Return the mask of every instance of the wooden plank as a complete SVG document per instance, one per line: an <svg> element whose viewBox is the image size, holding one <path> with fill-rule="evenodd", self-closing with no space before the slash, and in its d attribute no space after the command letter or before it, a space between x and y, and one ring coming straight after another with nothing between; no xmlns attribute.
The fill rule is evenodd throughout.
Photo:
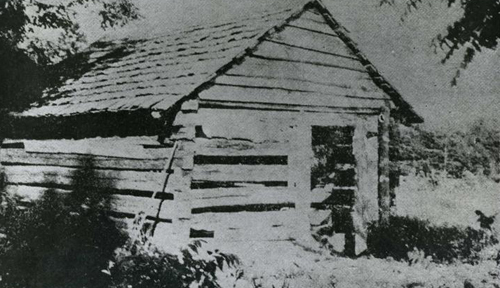
<svg viewBox="0 0 500 288"><path fill-rule="evenodd" d="M36 185L37 184L47 185L48 182L63 187L68 187L73 183L72 174L78 169L52 166L5 166L4 169L7 183L14 184ZM159 189L164 176L161 172L124 171L110 170L100 170L100 177L111 181L114 189L121 190L155 191Z"/></svg>
<svg viewBox="0 0 500 288"><path fill-rule="evenodd" d="M241 110L223 109L225 110L213 109L201 109L196 115L196 119L190 118L195 123L199 123L195 128L196 131L195 136L198 138L214 138L237 139L239 140L246 139L247 142L251 141L256 143L269 142L279 142L284 143L289 139L293 132L290 127L292 124L289 118L274 114L274 115L268 112L258 113L262 111ZM231 122L231 126L226 124Z"/></svg>
<svg viewBox="0 0 500 288"><path fill-rule="evenodd" d="M324 94L333 95L341 97L354 98L362 100L364 99L377 100L386 100L386 97L382 91L370 92L366 92L361 89L353 89L343 85L333 85L328 83L324 83L283 79L271 79L259 77L254 77L231 75L225 75L217 77L215 83L219 84L250 87L261 87L286 90L291 90Z"/></svg>
<svg viewBox="0 0 500 288"><path fill-rule="evenodd" d="M285 209L282 211L250 212L226 213L212 213L196 214L191 217L191 227L195 228L208 230L229 229L242 229L256 227L264 227L269 228L273 226L284 226L293 227L296 219L302 216L294 209Z"/></svg>
<svg viewBox="0 0 500 288"><path fill-rule="evenodd" d="M294 238L303 233L308 233L308 227L303 227L297 223L304 222L302 218L308 217L294 209L289 209L282 211L258 212L222 213L213 213L193 215L191 226L192 229L207 230L214 232L214 239L220 240L233 241L258 240L286 240Z"/></svg>
<svg viewBox="0 0 500 288"><path fill-rule="evenodd" d="M200 180L192 180L190 183L190 190L205 189L232 188L237 188L258 187L288 187L288 182L286 181L226 181L222 181Z"/></svg>
<svg viewBox="0 0 500 288"><path fill-rule="evenodd" d="M379 215L379 220L382 225L388 225L391 211L390 202L391 202L390 189L390 177L389 179L390 171L389 148L389 131L390 113L388 107L383 107L379 116L378 146L378 193Z"/></svg>
<svg viewBox="0 0 500 288"><path fill-rule="evenodd" d="M297 192L290 189L277 187L257 188L247 187L249 188L228 188L210 189L194 190L187 194L176 198L176 201L189 201L192 208L196 208L216 206L237 206L259 204L271 204L294 203L297 201L298 197Z"/></svg>
<svg viewBox="0 0 500 288"><path fill-rule="evenodd" d="M347 110L351 108L378 108L384 104L379 101L373 100L361 100L306 92L286 91L274 89L250 88L214 85L211 89L200 92L200 98L204 100L229 101L234 102L243 102L267 104L284 104L300 106L319 106L337 108L343 108Z"/></svg>
<svg viewBox="0 0 500 288"><path fill-rule="evenodd" d="M117 212L123 216L128 217L133 217L141 212L144 212L146 216L152 217L156 217L161 199L153 199L145 197L138 197L126 195L112 195L113 206L112 211ZM38 200L47 189L49 188L36 186L14 185L7 185L4 190L12 195L16 195L29 202ZM159 216L160 219L171 219L173 216L173 208L174 202L167 200L165 200L162 206L162 209ZM54 189L55 192L69 194L72 190L60 189Z"/></svg>
<svg viewBox="0 0 500 288"><path fill-rule="evenodd" d="M288 157L280 155L278 156L272 156L266 155L262 156L248 155L233 155L228 156L219 154L212 155L194 155L194 164L197 165L288 165ZM284 151L281 153L285 153Z"/></svg>
<svg viewBox="0 0 500 288"><path fill-rule="evenodd" d="M172 219L174 216L173 209L175 202L167 200L163 200L161 211L158 216L158 210L161 200L144 197L139 197L124 195L114 195L113 198L114 207L113 209L118 212L126 213L132 215L137 215L142 212L150 218L154 218L158 217L160 219Z"/></svg>
<svg viewBox="0 0 500 288"><path fill-rule="evenodd" d="M214 139L198 138L194 141L221 141L213 148L229 148L233 143L247 147L252 147L257 144L259 149L275 149L271 146L277 145L277 147L284 145L283 149L289 152L292 139L301 125L314 126L338 126L340 127L360 125L365 125L367 130L373 132L377 132L378 122L378 111L374 115L375 110L372 111L372 115L358 115L340 114L333 111L328 111L310 113L304 108L305 111L281 111L277 112L273 110L235 109L228 109L204 107L196 114L198 118L195 121L204 127L215 125L220 125L223 123L232 123L240 121L247 125L258 126L264 125L266 129L276 133L275 127L280 129L278 131L284 131L290 127L291 132L287 132L285 140L280 137L270 137L263 141L235 139ZM252 131L253 127L247 127L234 124L234 126ZM222 132L219 138L225 138ZM233 127L226 127L227 130Z"/></svg>
<svg viewBox="0 0 500 288"><path fill-rule="evenodd" d="M137 159L150 159L165 158L169 153L170 148L166 147L162 149L146 149L143 145L158 145L157 137L128 137L122 138L118 137L102 138L92 138L76 140L61 139L59 140L16 140L24 143L26 152L45 153L73 154L80 155L88 155Z"/></svg>
<svg viewBox="0 0 500 288"><path fill-rule="evenodd" d="M362 123L357 123L353 140L353 152L356 158L357 176L357 184L358 190L356 194L356 203L354 209L355 215L355 219L362 219L359 221L354 222L362 224L357 226L357 232L367 233L367 223L373 222L379 220L378 201L378 195L373 191L377 191L378 165L378 144L377 133L370 132L367 126ZM376 130L378 127L378 115L372 117Z"/></svg>
<svg viewBox="0 0 500 288"><path fill-rule="evenodd" d="M44 191L48 188L34 186L14 185L6 185L4 189L7 193L18 196L26 201L33 201L38 200L43 192ZM72 190L60 189L55 189L53 190L59 193L70 193L71 191Z"/></svg>
<svg viewBox="0 0 500 288"><path fill-rule="evenodd" d="M181 193L177 195L176 200L179 201L186 201L224 198L225 197L230 198L267 197L274 198L283 196L284 197L291 197L291 195L295 193L287 188L279 187L256 187L248 186L250 187L228 188L206 189L198 190L194 190L187 193Z"/></svg>
<svg viewBox="0 0 500 288"><path fill-rule="evenodd" d="M340 57L336 55L329 54L303 49L297 47L283 45L278 42L264 41L258 46L257 50L253 52L253 55L269 59L299 63L314 64L312 65L330 67L343 70L355 71L361 73L367 73L365 69L359 61L344 57Z"/></svg>
<svg viewBox="0 0 500 288"><path fill-rule="evenodd" d="M298 235L308 232L303 230L299 230L293 227L283 227L279 226L277 227L273 227L266 229L222 229L214 232L214 240L218 241L235 242L260 241L286 241L296 239Z"/></svg>
<svg viewBox="0 0 500 288"><path fill-rule="evenodd" d="M288 170L287 166L281 165L196 165L193 170L192 177L193 181L222 181L250 182L273 181L288 181Z"/></svg>
<svg viewBox="0 0 500 288"><path fill-rule="evenodd" d="M66 189L58 188L54 188L53 185L49 185L41 186L44 184L40 184L40 186L34 186L18 185L15 184L11 185L7 185L10 192L23 198L36 199L41 190L49 189L46 187L50 187L57 192L62 193L67 193L71 192L70 187L66 187ZM126 195L136 197L147 197L151 198L153 191L146 191L124 190L112 190L113 195ZM164 193L156 196L156 200L157 199L173 200L173 194L169 193ZM35 183L31 185L36 185Z"/></svg>
<svg viewBox="0 0 500 288"><path fill-rule="evenodd" d="M281 79L295 81L301 83L322 84L326 83L347 89L352 89L355 91L361 90L382 92L367 75L354 71L338 69L331 67L312 65L296 62L275 61L251 57L247 57L242 64L234 67L227 72L226 75L233 76L245 76L272 80Z"/></svg>
<svg viewBox="0 0 500 288"><path fill-rule="evenodd" d="M249 141L237 140L215 139L196 138L195 142L196 146L195 150L197 155L218 156L286 156L289 152L289 145L286 143L266 142L262 143L254 143Z"/></svg>
<svg viewBox="0 0 500 288"><path fill-rule="evenodd" d="M354 126L358 124L365 125L367 130L376 135L379 108L357 109L348 110L320 107L297 107L293 110L279 110L271 109L271 107L286 107L284 106L269 106L260 104L256 106L251 103L243 103L239 105L235 103L210 101L203 101L202 108L198 113L197 123L203 123L202 130L206 130L207 124L213 134L222 141L239 141L248 143L285 145L288 152L291 148L291 140L297 132L298 126L305 124L311 126ZM213 126L217 127L223 123L233 123L238 121L243 122L243 125L235 124L225 129L219 129L220 133L210 128ZM236 128L246 129L248 137L228 137L234 135L233 130L239 130ZM258 131L259 135L250 136ZM294 106L285 106L289 108L294 108ZM250 128L245 125L252 125ZM218 106L213 106L216 102ZM231 133L224 132L229 130ZM229 109L235 107L235 109Z"/></svg>
<svg viewBox="0 0 500 288"><path fill-rule="evenodd" d="M47 153L27 152L23 149L6 149L2 148L0 151L0 160L2 165L32 165L51 166L74 167L80 167L82 155L76 154L52 153ZM167 160L168 154L165 154L162 158L156 159L142 159L126 158L99 156L93 156L92 158L95 168L125 170L139 170L143 171L152 170L161 170ZM164 153L163 148L162 151L158 153Z"/></svg>
<svg viewBox="0 0 500 288"><path fill-rule="evenodd" d="M299 18L292 21L288 24L290 26L294 26L302 28L307 31L311 31L311 32L324 34L326 35L330 35L334 37L338 37L336 33L326 22L322 21L323 23L309 19L306 17L299 17Z"/></svg>
<svg viewBox="0 0 500 288"><path fill-rule="evenodd" d="M276 40L286 43L311 49L334 54L346 57L344 58L358 59L340 38L324 34L315 33L294 27L286 26L285 29L269 38L269 39Z"/></svg>
<svg viewBox="0 0 500 288"><path fill-rule="evenodd" d="M296 208L296 204L290 202L288 203L262 204L256 204L234 205L235 204L227 205L218 205L214 206L198 207L192 208L191 213L193 214L216 213L229 213L250 212L281 211L287 209Z"/></svg>
<svg viewBox="0 0 500 288"><path fill-rule="evenodd" d="M197 100L188 100L182 104L181 109L182 112L187 113L195 112L198 110L199 106L199 104Z"/></svg>
<svg viewBox="0 0 500 288"><path fill-rule="evenodd" d="M300 18L302 19L306 19L319 23L323 24L328 25L324 17L319 14L314 12L314 10L308 10L304 11ZM331 28L330 31L333 31Z"/></svg>

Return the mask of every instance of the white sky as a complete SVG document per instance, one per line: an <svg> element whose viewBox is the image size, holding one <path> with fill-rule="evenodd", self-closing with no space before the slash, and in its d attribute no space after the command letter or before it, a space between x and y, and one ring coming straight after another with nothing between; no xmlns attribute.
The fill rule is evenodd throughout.
<svg viewBox="0 0 500 288"><path fill-rule="evenodd" d="M460 77L458 87L451 87L450 82L461 60L460 54L444 65L440 64L442 52L435 53L430 45L433 37L445 31L446 25L460 14L460 9L448 9L438 0L430 6L425 4L402 23L400 19L403 9L402 0L397 1L400 5L379 7L379 0L322 0L340 23L350 30L351 36L359 45L361 49L388 80L392 83L426 120L426 124L432 127L461 127L480 117L495 118L500 119L500 51L483 51ZM140 37L146 34L154 34L176 28L241 16L264 10L270 5L282 7L299 6L302 0L135 0L145 18L121 29L104 32L100 30L97 18L89 10L82 14L80 20L82 28L87 32L90 43L104 36L108 38Z"/></svg>

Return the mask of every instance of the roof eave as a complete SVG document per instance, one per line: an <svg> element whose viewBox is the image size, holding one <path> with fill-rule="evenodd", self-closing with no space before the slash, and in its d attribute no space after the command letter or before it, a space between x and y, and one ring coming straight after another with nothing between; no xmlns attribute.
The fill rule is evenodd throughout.
<svg viewBox="0 0 500 288"><path fill-rule="evenodd" d="M313 3L323 16L331 28L337 33L339 37L352 51L359 59L362 64L368 72L375 84L391 97L391 99L398 108L396 111L395 116L399 117L402 122L406 124L412 124L423 123L424 119L416 112L408 102L407 103L397 89L386 80L368 59L360 50L357 44L346 34L348 34L347 30L336 21L328 9L322 2L321 0L312 0L311 3Z"/></svg>

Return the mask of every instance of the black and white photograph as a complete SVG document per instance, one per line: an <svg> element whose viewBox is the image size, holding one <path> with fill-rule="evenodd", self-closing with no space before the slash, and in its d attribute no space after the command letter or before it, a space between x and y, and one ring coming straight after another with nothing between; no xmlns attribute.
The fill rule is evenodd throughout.
<svg viewBox="0 0 500 288"><path fill-rule="evenodd" d="M0 288L418 288L500 288L500 0L0 0Z"/></svg>

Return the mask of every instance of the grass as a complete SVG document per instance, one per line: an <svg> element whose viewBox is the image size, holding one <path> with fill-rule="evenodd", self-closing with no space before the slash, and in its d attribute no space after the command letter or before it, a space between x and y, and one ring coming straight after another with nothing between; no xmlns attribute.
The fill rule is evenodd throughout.
<svg viewBox="0 0 500 288"><path fill-rule="evenodd" d="M487 251L484 260L475 265L461 263L447 264L439 264L427 260L425 255L412 256L412 261L397 261L389 259L378 259L371 257L364 257L356 259L333 257L323 250L306 249L304 245L284 241L271 243L245 243L249 255L240 255L245 259L251 259L243 264L244 276L236 281L230 276L223 287L267 287L271 288L314 287L474 287L500 287L500 269L491 257L495 256L498 250ZM397 191L396 204L396 215L407 216L426 220L435 225L448 225L479 228L474 211L478 209L491 216L500 210L500 185L490 180L478 178L458 179L440 179L437 186L432 185L427 179L416 177L405 177ZM474 286L465 286L467 282ZM500 215L495 223L500 222Z"/></svg>

